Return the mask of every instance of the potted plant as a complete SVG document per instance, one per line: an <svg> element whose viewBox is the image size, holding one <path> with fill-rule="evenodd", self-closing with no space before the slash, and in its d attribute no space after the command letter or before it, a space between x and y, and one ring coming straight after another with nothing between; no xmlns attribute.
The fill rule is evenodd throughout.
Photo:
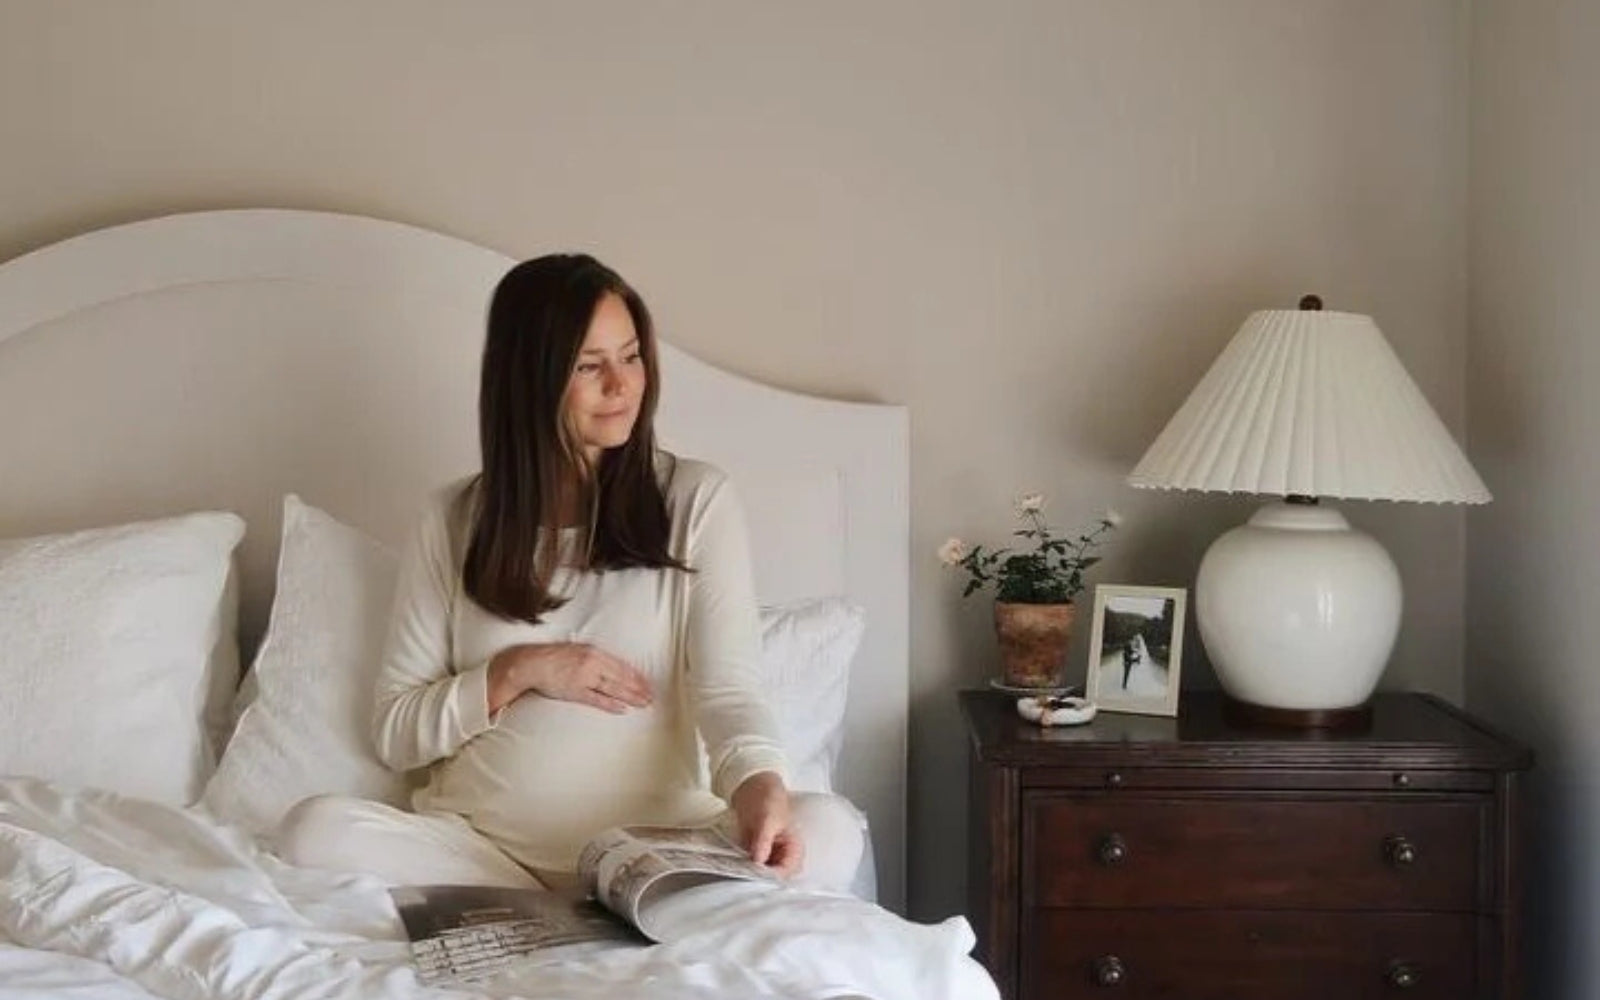
<svg viewBox="0 0 1600 1000"><path fill-rule="evenodd" d="M995 587L994 621L1002 660L1004 685L1020 688L1049 688L1057 686L1076 611L1074 599L1082 590L1084 573L1100 560L1093 552L1122 521L1116 511L1108 510L1074 537L1057 537L1044 520L1045 496L1030 492L1017 499L1016 512L1023 525L1012 533L1029 544L1021 550L969 546L959 538L950 538L939 547L939 558L946 567L964 569L968 575L963 598L991 584Z"/></svg>

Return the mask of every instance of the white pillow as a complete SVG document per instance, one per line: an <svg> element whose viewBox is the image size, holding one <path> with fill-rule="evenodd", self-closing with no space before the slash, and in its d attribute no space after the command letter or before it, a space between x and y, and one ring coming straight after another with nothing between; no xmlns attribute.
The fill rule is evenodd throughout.
<svg viewBox="0 0 1600 1000"><path fill-rule="evenodd" d="M239 699L246 706L203 801L215 816L261 834L273 832L287 809L304 797L325 792L365 797L403 807L408 799L408 783L381 763L370 746L368 716L398 571L396 556L378 542L291 495L285 501L276 593L265 640ZM842 598L824 598L761 610L763 665L796 790L829 791L840 748L849 666L863 629L861 609Z"/></svg>
<svg viewBox="0 0 1600 1000"><path fill-rule="evenodd" d="M285 497L275 594L266 635L239 698L244 709L202 802L215 816L262 835L274 831L284 813L302 797L335 792L404 806L408 799L406 779L380 762L371 746L368 719L398 569L396 555L376 541L291 495Z"/></svg>
<svg viewBox="0 0 1600 1000"><path fill-rule="evenodd" d="M213 772L233 727L235 719L235 699L241 680L242 667L238 639L239 582L238 567L235 560L230 559L221 605L221 615L218 641L214 647L206 669L206 690L202 721L206 745L206 777Z"/></svg>
<svg viewBox="0 0 1600 1000"><path fill-rule="evenodd" d="M147 522L0 543L0 774L32 776L181 805L194 802L212 768L205 710L215 691L236 679L233 590L229 585L233 551L243 534L244 522L232 513L209 512ZM232 665L235 677L217 676Z"/></svg>
<svg viewBox="0 0 1600 1000"><path fill-rule="evenodd" d="M790 765L790 783L796 791L832 792L841 746L851 664L864 632L864 610L842 597L827 597L760 609L763 676Z"/></svg>

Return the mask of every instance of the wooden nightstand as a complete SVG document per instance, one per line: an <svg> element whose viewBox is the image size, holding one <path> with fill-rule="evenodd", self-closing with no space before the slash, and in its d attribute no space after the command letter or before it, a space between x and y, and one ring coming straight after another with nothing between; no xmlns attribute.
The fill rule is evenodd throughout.
<svg viewBox="0 0 1600 1000"><path fill-rule="evenodd" d="M1515 819L1519 774L1533 763L1530 751L1438 699L1420 694L1380 694L1369 731L1337 734L1231 729L1223 723L1220 695L1186 694L1177 719L1103 713L1089 726L1044 730L1017 717L1012 699L985 690L960 693L970 735L969 909L983 960L1008 1000L1095 997L1255 1000L1385 997L1519 999Z"/></svg>

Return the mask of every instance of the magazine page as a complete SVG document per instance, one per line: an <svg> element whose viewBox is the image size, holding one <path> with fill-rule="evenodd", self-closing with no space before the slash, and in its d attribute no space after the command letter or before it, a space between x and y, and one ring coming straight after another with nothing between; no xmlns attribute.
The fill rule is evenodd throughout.
<svg viewBox="0 0 1600 1000"><path fill-rule="evenodd" d="M629 826L607 830L589 843L579 858L578 869L590 892L609 909L619 915L651 939L658 938L650 926L649 903L660 894L707 882L727 879L777 881L774 871L752 861L746 851L732 842L716 827Z"/></svg>
<svg viewBox="0 0 1600 1000"><path fill-rule="evenodd" d="M420 980L427 985L467 982L489 976L522 957L552 949L572 949L604 943L641 942L637 934L594 901L548 890L458 885L400 886L390 890L405 928Z"/></svg>

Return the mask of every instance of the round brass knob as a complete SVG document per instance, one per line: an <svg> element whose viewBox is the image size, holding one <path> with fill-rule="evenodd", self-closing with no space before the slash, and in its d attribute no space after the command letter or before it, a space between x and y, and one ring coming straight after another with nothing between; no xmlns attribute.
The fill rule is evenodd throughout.
<svg viewBox="0 0 1600 1000"><path fill-rule="evenodd" d="M1119 987L1125 982L1127 975L1126 969L1121 959L1114 955L1104 955L1095 960L1093 968L1093 975L1095 983L1098 987L1110 988Z"/></svg>
<svg viewBox="0 0 1600 1000"><path fill-rule="evenodd" d="M1397 989L1412 989L1420 984L1420 969L1413 963L1402 961L1391 962L1385 974L1385 982L1391 987Z"/></svg>
<svg viewBox="0 0 1600 1000"><path fill-rule="evenodd" d="M1413 865L1417 860L1418 852L1414 843L1402 835L1391 835L1385 839L1384 845L1385 853L1391 865L1395 867L1407 867Z"/></svg>
<svg viewBox="0 0 1600 1000"><path fill-rule="evenodd" d="M1126 842L1120 834L1112 833L1102 838L1097 847L1097 859L1103 866L1114 866L1122 864L1128 858L1128 850Z"/></svg>

